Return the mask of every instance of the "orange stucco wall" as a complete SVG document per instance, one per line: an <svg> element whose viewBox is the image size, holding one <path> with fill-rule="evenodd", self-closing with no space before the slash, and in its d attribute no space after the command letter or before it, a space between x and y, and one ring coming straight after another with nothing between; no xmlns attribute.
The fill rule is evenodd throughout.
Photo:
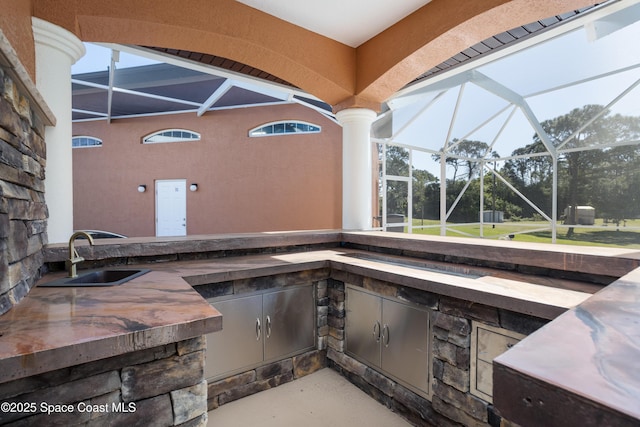
<svg viewBox="0 0 640 427"><path fill-rule="evenodd" d="M35 82L35 58L34 43L31 20L32 8L30 0L0 0L0 29L11 45L16 52L20 61L30 75L31 79Z"/></svg>
<svg viewBox="0 0 640 427"><path fill-rule="evenodd" d="M74 135L90 135L104 140L101 148L78 148L73 150L74 194L74 229L102 229L132 236L155 236L155 179L187 179L187 184L198 183L198 192L187 192L187 234L198 234L269 231L300 229L336 229L341 227L342 138L340 126L316 112L296 104L210 112L199 118L195 113L104 122L74 123ZM305 121L321 125L321 134L275 136L255 138L248 138L248 130L267 122L291 119ZM184 128L201 133L202 141L185 143L141 144L141 138L149 133L166 128ZM137 193L139 183L148 186L145 193Z"/></svg>

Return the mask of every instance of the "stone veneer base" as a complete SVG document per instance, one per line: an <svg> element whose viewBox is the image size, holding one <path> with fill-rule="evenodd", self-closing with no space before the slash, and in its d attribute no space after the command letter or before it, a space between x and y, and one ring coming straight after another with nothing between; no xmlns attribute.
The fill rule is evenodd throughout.
<svg viewBox="0 0 640 427"><path fill-rule="evenodd" d="M175 426L207 426L207 387L204 378L204 367L206 343L205 336L191 339L53 371L3 384L0 388L0 401L10 409L0 411L0 425L8 424L26 426L61 425L67 426L80 425L102 426L123 425L152 425Z"/></svg>
<svg viewBox="0 0 640 427"><path fill-rule="evenodd" d="M44 133L44 124L34 111L29 99L13 80L7 70L0 68L0 315L8 311L26 296L40 276L40 270L44 263L43 247L47 244L47 222L48 212L44 196L44 186L46 155L46 149L43 137ZM0 57L4 47L0 36Z"/></svg>

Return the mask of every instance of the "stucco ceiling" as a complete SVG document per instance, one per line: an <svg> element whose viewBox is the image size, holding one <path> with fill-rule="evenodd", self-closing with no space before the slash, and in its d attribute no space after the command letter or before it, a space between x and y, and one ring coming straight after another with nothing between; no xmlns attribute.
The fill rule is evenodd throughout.
<svg viewBox="0 0 640 427"><path fill-rule="evenodd" d="M321 1L311 0L236 0L239 2L269 14L296 25L353 47L358 46L431 1L431 0L326 0Z"/></svg>

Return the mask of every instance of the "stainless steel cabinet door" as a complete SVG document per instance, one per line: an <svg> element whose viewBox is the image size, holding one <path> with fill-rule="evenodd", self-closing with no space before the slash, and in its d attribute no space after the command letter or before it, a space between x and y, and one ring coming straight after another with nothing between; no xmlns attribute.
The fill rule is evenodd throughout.
<svg viewBox="0 0 640 427"><path fill-rule="evenodd" d="M381 330L382 326L380 322L381 317L382 299L378 296L374 295L347 287L346 292L346 301L347 309L345 330L346 352L373 366L380 367L380 348Z"/></svg>
<svg viewBox="0 0 640 427"><path fill-rule="evenodd" d="M428 393L429 387L428 363L429 359L428 345L429 317L428 312L420 310L408 305L398 303L394 301L383 299L382 308L382 343L381 368L395 377Z"/></svg>
<svg viewBox="0 0 640 427"><path fill-rule="evenodd" d="M213 303L214 307L223 314L223 331L207 334L207 346L205 372L206 378L212 378L224 373L236 370L259 363L263 360L263 342L264 326L262 322L262 295L254 295L254 296L237 298Z"/></svg>
<svg viewBox="0 0 640 427"><path fill-rule="evenodd" d="M307 286L270 293L264 295L263 306L264 338L265 348L264 359L269 360L277 359L307 348L312 348L315 344L315 317L313 293L313 287Z"/></svg>

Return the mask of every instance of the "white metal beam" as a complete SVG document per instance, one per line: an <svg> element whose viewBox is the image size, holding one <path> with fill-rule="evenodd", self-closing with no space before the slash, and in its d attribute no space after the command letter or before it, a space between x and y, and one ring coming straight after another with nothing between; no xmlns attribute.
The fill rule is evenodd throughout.
<svg viewBox="0 0 640 427"><path fill-rule="evenodd" d="M631 85L608 104L597 114L585 123L571 135L562 142L557 148L560 149L566 145L570 141L574 138L596 120L601 117L608 113L610 108L634 89L640 84L640 78Z"/></svg>
<svg viewBox="0 0 640 427"><path fill-rule="evenodd" d="M282 100L289 100L293 97L293 93L290 91L284 91L278 88L270 87L266 85L256 83L252 81L244 80L240 80L232 79L234 86L240 88L250 91L258 93L274 98Z"/></svg>
<svg viewBox="0 0 640 427"><path fill-rule="evenodd" d="M322 101L312 95L301 90L293 87L252 77L247 75L186 59L166 54L150 49L138 46L111 44L113 43L95 43L104 47L117 49L121 51L156 61L165 63L196 71L225 78L232 79L235 85L240 85L240 83L245 83L252 86L259 92L271 96L270 94L275 90L316 100ZM263 88L258 91L257 87Z"/></svg>
<svg viewBox="0 0 640 427"><path fill-rule="evenodd" d="M294 98L296 96L324 102L318 98L311 94L290 86L268 81L243 74L190 60L163 53L150 49L137 46L112 44L113 43L96 43L96 45L117 50L149 59L207 74L229 79L233 82L233 86L248 90L285 101L292 101L297 102L301 105L320 112L333 121L337 123L334 115L330 112L325 112L321 109L317 107ZM216 110L213 108L209 108L209 111Z"/></svg>
<svg viewBox="0 0 640 427"><path fill-rule="evenodd" d="M479 210L480 233L480 237L483 238L484 236L484 174L485 162L481 160L480 165L480 176L479 181L480 179ZM492 222L495 222L495 213L492 217ZM494 213L495 211L495 205L494 207Z"/></svg>
<svg viewBox="0 0 640 427"><path fill-rule="evenodd" d="M233 82L229 79L227 79L213 92L203 104L199 107L197 112L197 116L200 117L223 96L233 87Z"/></svg>
<svg viewBox="0 0 640 427"><path fill-rule="evenodd" d="M547 149L553 156L557 155L555 146L549 137L543 129L534 113L526 101L521 95L481 73L476 70L472 71L473 76L471 81L480 87L518 106L521 110Z"/></svg>
<svg viewBox="0 0 640 427"><path fill-rule="evenodd" d="M456 198L449 210L446 214L446 218L447 220L459 202L471 183L471 179L468 178L468 179L465 185Z"/></svg>
<svg viewBox="0 0 640 427"><path fill-rule="evenodd" d="M111 53L108 84L109 84L107 96L107 122L110 123L111 121L112 104L113 92L113 87L115 78L116 64L119 60L119 51L112 49Z"/></svg>
<svg viewBox="0 0 640 427"><path fill-rule="evenodd" d="M622 146L636 145L640 145L640 140L626 140L624 141L619 141L614 143L610 143L599 145L592 145L584 147L580 147L570 148L559 150L559 153L568 153L582 151L596 150L600 150L604 148L610 148Z"/></svg>
<svg viewBox="0 0 640 427"><path fill-rule="evenodd" d="M458 66L409 86L395 93L387 102L387 104L392 103L397 99L409 95L415 91L421 90L430 91L430 87L436 84L457 76L484 65L548 40L552 39L579 28L588 23L600 19L624 9L636 3L639 0L621 0L613 2L608 2L578 15L534 36L497 50L487 54L481 55L476 59L469 60Z"/></svg>
<svg viewBox="0 0 640 427"><path fill-rule="evenodd" d="M300 99L296 97L291 97L290 100L301 105L316 111L335 123L340 125L334 114L330 111L328 111L317 106Z"/></svg>
<svg viewBox="0 0 640 427"><path fill-rule="evenodd" d="M137 91L128 89L120 88L116 86L112 86L112 91L115 92L137 96L160 100L192 106L198 107L202 104L195 102L189 101L177 98L168 97L154 94ZM109 90L109 86L80 80L76 79L72 79L72 83L76 84L105 90Z"/></svg>
<svg viewBox="0 0 640 427"><path fill-rule="evenodd" d="M394 140L404 132L408 128L419 118L439 99L448 91L444 90L439 93L429 102L423 107L404 125L395 133L392 136L392 140Z"/></svg>
<svg viewBox="0 0 640 427"><path fill-rule="evenodd" d="M108 117L108 114L106 113L102 113L100 112L87 110L79 109L72 108L72 112L83 114L99 116L104 117Z"/></svg>
<svg viewBox="0 0 640 427"><path fill-rule="evenodd" d="M444 152L440 157L440 235L445 237L446 233L446 222L447 218L446 205L446 190L447 186L446 175L446 158Z"/></svg>
<svg viewBox="0 0 640 427"><path fill-rule="evenodd" d="M197 113L198 109L190 109L174 111L166 111L151 113L130 114L114 117L114 119L124 119L146 117L151 117L168 115L183 114ZM243 108L252 108L257 107L290 104L286 101L279 101L260 104L246 104L230 106L217 107L213 107L208 111L225 110ZM86 119L77 119L73 122L80 122L104 120L106 118L90 118ZM91 114L99 115L99 113L88 112ZM82 109L77 111L82 112Z"/></svg>
<svg viewBox="0 0 640 427"><path fill-rule="evenodd" d="M390 109L396 110L419 101L425 94L436 92L444 92L461 85L469 81L471 77L471 71L466 71L466 72L458 74L446 80L439 81L422 88L415 88L415 90L409 91L400 91L404 93L401 95L395 96L386 102Z"/></svg>
<svg viewBox="0 0 640 427"><path fill-rule="evenodd" d="M443 154L447 153L450 149L455 147L460 142L450 145L449 145L451 140L453 129L455 125L456 120L465 86L466 83L462 83L459 89L458 95L456 101L446 138L443 145L442 150Z"/></svg>
<svg viewBox="0 0 640 427"><path fill-rule="evenodd" d="M599 74L582 79L549 88L535 92L524 95L522 96L525 98L535 97L549 93L557 91L575 86L604 78L631 71L635 69L640 67L640 63L638 63L633 65L604 73Z"/></svg>
<svg viewBox="0 0 640 427"><path fill-rule="evenodd" d="M513 106L512 110L497 133L492 141L483 157L486 159L493 152L493 148L497 142L497 141L511 120L516 110L516 106ZM493 161L497 161L497 157L493 157ZM510 103L505 109L512 106ZM500 113L505 110L503 110L499 113Z"/></svg>
<svg viewBox="0 0 640 427"><path fill-rule="evenodd" d="M463 136L459 139L464 140L470 137L474 133L479 130L498 117L504 112L511 107L513 107L513 104L508 104L490 117ZM516 109L513 109L495 138L491 146L493 146L498 137L503 130L513 114Z"/></svg>
<svg viewBox="0 0 640 427"><path fill-rule="evenodd" d="M552 176L552 217L551 221L552 237L552 243L555 244L557 237L557 221L558 199L558 159L555 155L552 159L552 167L553 171Z"/></svg>
<svg viewBox="0 0 640 427"><path fill-rule="evenodd" d="M518 190L498 173L490 168L487 168L485 164L485 169L488 170L509 188L513 191L528 204L542 216L542 217L551 222L552 220L548 215L539 208L532 202L522 193Z"/></svg>

